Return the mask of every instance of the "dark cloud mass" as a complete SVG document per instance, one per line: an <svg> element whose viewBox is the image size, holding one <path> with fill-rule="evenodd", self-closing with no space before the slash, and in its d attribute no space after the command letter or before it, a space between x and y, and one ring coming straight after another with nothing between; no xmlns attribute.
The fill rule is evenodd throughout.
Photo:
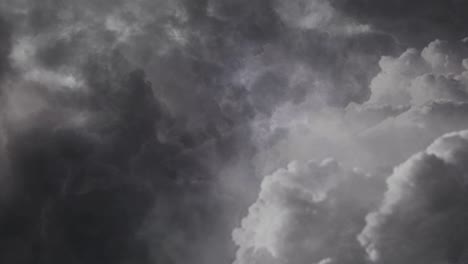
<svg viewBox="0 0 468 264"><path fill-rule="evenodd" d="M281 263L301 264L362 263L410 263L461 263L466 259L464 235L444 226L461 226L464 189L453 182L462 180L464 150L439 152L417 160L409 157L446 133L467 128L468 80L468 53L465 28L468 6L464 1L272 0L79 0L0 0L0 263L142 264ZM388 193L401 195L403 211L414 202L415 218L405 219L400 211L387 211L387 207L400 205L400 200L393 200ZM402 254L395 253L389 248L402 248L414 221L424 225ZM419 189L413 192L391 184L394 178L410 178ZM416 168L398 177L391 169L405 160ZM426 215L438 214L440 219L425 223ZM387 227L397 233L391 239L382 232ZM433 242L426 241L427 234L441 237ZM385 178L390 177L385 198ZM444 155L457 160L453 166ZM460 220L446 220L451 213ZM439 174L446 174L448 182L442 181ZM430 183L424 181L427 167ZM426 250L433 252L422 258Z"/></svg>
<svg viewBox="0 0 468 264"><path fill-rule="evenodd" d="M438 38L455 41L466 37L466 26L467 19L465 14L468 10L468 2L461 0L433 0L429 1L417 0L406 1L402 0L379 0L375 1L371 0L332 0L332 5L344 13L351 16L364 23L368 23L379 29L396 36L402 44L420 47L432 40Z"/></svg>
<svg viewBox="0 0 468 264"><path fill-rule="evenodd" d="M2 41L2 43L0 46L0 78L3 78L4 75L9 68L9 65L8 58L11 48L11 32L12 34L11 25L2 17L0 17L0 37Z"/></svg>

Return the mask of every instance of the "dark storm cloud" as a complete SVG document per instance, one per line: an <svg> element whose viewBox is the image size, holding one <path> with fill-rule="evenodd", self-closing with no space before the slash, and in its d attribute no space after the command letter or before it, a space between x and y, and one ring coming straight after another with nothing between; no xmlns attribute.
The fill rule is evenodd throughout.
<svg viewBox="0 0 468 264"><path fill-rule="evenodd" d="M245 136L247 129L241 128L232 133L229 128L239 126L239 120L245 120L244 106L238 106L242 95L242 88L228 86L222 82L225 67L217 56L232 56L230 50L210 37L216 36L215 21L206 14L206 7L183 3L188 13L189 31L202 30L201 37L195 36L189 42L194 46L171 49L158 57L156 48L153 64L161 68L147 68L147 74L129 61L139 61L130 53L141 48L124 37L126 22L101 19L119 8L115 6L108 10L86 2L84 7L68 6L62 0L27 6L25 11L7 14L17 27L14 35L15 45L12 53L7 52L17 74L5 88L3 113L7 159L11 164L10 186L12 196L2 209L1 238L2 244L1 261L5 263L120 263L135 262L139 263L166 262L183 263L228 262L231 228L225 224L234 221L226 218L225 199L219 192L212 170L219 170L222 164L209 164L210 158L220 162L231 159L239 135ZM154 41L147 30L158 30L171 22L138 21L145 24L139 40ZM240 30L248 38L260 39L245 23ZM160 31L168 44L175 44L165 31ZM221 96L226 100L226 113L220 106ZM207 254L215 246L219 248L218 254ZM266 24L259 24L259 31L265 31ZM216 91L217 86L232 89Z"/></svg>
<svg viewBox="0 0 468 264"><path fill-rule="evenodd" d="M0 37L1 41L0 48L0 81L4 75L9 68L10 64L9 63L8 57L11 49L11 39L12 29L10 23L3 18L0 13Z"/></svg>
<svg viewBox="0 0 468 264"><path fill-rule="evenodd" d="M130 160L154 131L154 124L158 119L158 111L151 99L151 91L141 72L123 72L119 80L107 79L116 83L120 89L113 94L99 95L99 90L90 98L84 98L82 103L74 101L74 105L67 104L66 100L57 96L45 95L51 102L49 108L36 114L33 121L28 122L27 127L9 127L8 141L6 147L10 158L14 192L14 198L2 211L3 215L1 227L2 241L1 262L10 263L60 263L64 262L113 263L127 259L144 257L144 246L140 249L133 247L138 243L133 236L151 203L151 192L139 181L133 180L130 171ZM67 126L65 122L72 117L66 113L74 108L85 109L95 112L91 123L100 122L86 127ZM115 115L119 118L113 120L109 116ZM91 99L100 100L96 105ZM101 87L109 92L110 87Z"/></svg>
<svg viewBox="0 0 468 264"><path fill-rule="evenodd" d="M258 150L251 127L252 121L273 116L280 106L290 103L295 106L317 97L322 105L346 106L349 102L364 102L369 96L369 84L379 69L377 63L382 55L392 55L399 50L394 37L379 26L374 31L374 20L354 16L351 9L324 0L283 2L266 0L217 1L213 0L103 1L70 1L66 0L24 1L3 0L0 4L6 23L0 22L0 74L12 67L2 87L2 120L0 157L8 166L7 181L12 196L2 204L0 231L0 263L228 263L235 253L229 236L259 185L252 158ZM227 181L237 187L225 186Z"/></svg>
<svg viewBox="0 0 468 264"><path fill-rule="evenodd" d="M7 263L64 263L123 263L127 262L148 263L155 261L182 263L192 258L194 264L205 248L207 236L202 230L217 227L222 216L221 199L213 189L216 184L210 171L202 166L197 157L190 154L183 154L189 147L180 137L191 137L184 131L170 131L177 140L161 142L157 137L158 133L164 134L172 124L170 118L155 99L152 88L142 70L133 70L122 56L115 52L108 55L103 54L90 59L83 74L91 89L89 93L79 92L73 93L46 91L35 95L44 97L48 107L37 112L23 126L15 125L16 119L6 122L8 134L6 147L11 163L13 196L12 201L4 207L1 227L2 243L1 261ZM229 231L223 229L224 233L216 232L209 238L221 244L219 258L225 257ZM71 122L77 112L86 112L85 120L77 123ZM173 242L170 238L176 231L181 234L180 240ZM191 247L192 243L202 245L196 250ZM179 250L176 255L172 250L172 246ZM193 155L204 155L200 152Z"/></svg>

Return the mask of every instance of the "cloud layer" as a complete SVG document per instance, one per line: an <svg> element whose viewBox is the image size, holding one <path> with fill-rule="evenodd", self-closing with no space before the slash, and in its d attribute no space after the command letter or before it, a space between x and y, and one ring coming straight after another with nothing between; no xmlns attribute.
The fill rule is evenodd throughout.
<svg viewBox="0 0 468 264"><path fill-rule="evenodd" d="M333 160L325 160L321 162L312 161L305 163L293 162L285 169L281 169L263 179L258 199L249 209L249 215L242 220L242 226L233 232L233 239L239 247L235 264L270 263L359 263L365 260L364 252L357 243L356 236L364 226L364 214L379 202L378 194L383 186L377 181L357 170L349 171Z"/></svg>
<svg viewBox="0 0 468 264"><path fill-rule="evenodd" d="M364 216L381 197L375 193L394 166L424 148L444 133L466 128L467 103L467 50L463 40L466 5L459 1L414 1L403 5L401 1L296 0L292 1L266 0L139 0L133 1L1 0L0 8L0 263L229 263L234 258L236 247L231 240L231 231L244 216L249 205L255 203L237 237L239 263L253 261L305 263L308 258L319 264L363 262L365 251L354 238L365 225ZM249 238L259 225L262 229L260 242ZM278 226L269 226L270 214L278 214ZM337 162L313 162L331 157ZM358 166L371 173L349 170ZM337 230L327 228L330 221Z"/></svg>
<svg viewBox="0 0 468 264"><path fill-rule="evenodd" d="M423 152L417 154L395 169L394 173L387 180L388 188L383 202L379 209L367 216L367 225L359 237L360 242L365 246L371 260L378 263L464 263L467 258L466 246L467 235L464 226L466 219L466 167L468 139L468 131L449 133L437 140Z"/></svg>
<svg viewBox="0 0 468 264"><path fill-rule="evenodd" d="M385 56L380 59L380 71L370 83L370 95L368 100L362 104L350 103L346 108L324 106L314 97L310 97L300 104L289 103L277 108L272 117L259 121L258 130L259 144L265 144L264 152L258 154L259 164L266 164L268 174L268 165L272 159L284 165L291 159L306 160L311 158L322 159L332 156L351 166L356 166L372 170L383 168L390 168L402 162L416 152L424 148L441 135L466 128L467 87L465 61L467 45L463 42L450 43L446 41L435 40L421 50L410 49L395 57ZM269 137L275 138L275 145L264 139Z"/></svg>
<svg viewBox="0 0 468 264"><path fill-rule="evenodd" d="M435 40L420 50L410 48L398 56L383 56L379 64L381 70L371 82L369 99L362 104L352 103L345 108L317 105L315 98L308 98L300 104L287 104L277 108L271 117L260 121L256 127L258 142L265 148L256 155L263 172L273 171L278 164L285 164L292 159L301 160L264 178L258 199L251 207L240 228L233 232L233 237L239 248L235 263L463 263L467 258L464 226L465 181L468 139L467 132L452 132L468 128L467 118L466 43ZM357 166L373 172L373 176L363 177L361 173L343 172L343 165L336 165L337 171L330 170L325 163L306 162L308 158L322 159L331 155L347 166ZM323 195L317 200L304 198L302 193L310 193L313 197ZM381 183L387 180L387 190L383 195ZM327 175L325 185L321 180L321 175ZM422 148L427 150L417 154Z"/></svg>

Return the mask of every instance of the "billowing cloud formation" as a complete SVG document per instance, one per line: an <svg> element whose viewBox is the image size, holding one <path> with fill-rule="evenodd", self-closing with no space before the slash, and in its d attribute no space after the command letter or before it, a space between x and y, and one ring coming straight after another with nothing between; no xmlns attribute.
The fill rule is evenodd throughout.
<svg viewBox="0 0 468 264"><path fill-rule="evenodd" d="M375 105L388 104L394 107L401 106L410 106L409 110L397 116L387 119L363 132L360 137L368 141L367 145L373 153L380 152L391 166L401 162L410 155L424 148L440 135L450 132L468 128L467 118L468 88L466 80L467 71L466 67L467 48L466 44L462 42L451 44L445 41L435 40L420 52L413 49L407 51L397 58L383 57L380 63L382 70L374 79L371 84L372 94L368 103Z"/></svg>
<svg viewBox="0 0 468 264"><path fill-rule="evenodd" d="M281 169L264 178L257 201L250 207L248 216L242 220L242 226L233 232L233 239L239 247L235 264L272 263L362 263L364 259L364 252L359 246L356 240L356 236L364 225L364 215L379 202L377 194L381 192L378 180L370 178L357 170L349 171L333 160L325 160L319 163L311 161L306 163L294 162L288 165L287 169Z"/></svg>
<svg viewBox="0 0 468 264"><path fill-rule="evenodd" d="M430 17L465 5L455 1L431 1L423 7L419 1L406 5L407 11L401 12L401 1L373 1L356 1L355 5L348 1L293 1L297 6L280 9L283 13L281 18L290 26L301 28L319 28L331 35L340 35L333 28L341 23L343 16L354 25L371 25L368 32L392 32L399 43L411 43L418 47L408 49L398 56L383 56L379 61L380 72L376 74L370 83L369 97L361 96L362 103L331 104L323 90L330 91L329 85L343 87L341 82L324 82L322 71L316 76L306 74L312 66L290 63L288 67L280 68L279 74L286 72L287 81L272 83L295 89L303 83L313 86L317 92L299 93L300 100L276 101L271 116L257 116L253 128L254 139L260 150L256 155L256 169L265 176L257 201L253 204L241 226L233 232L234 240L239 247L234 263L366 263L370 260L380 263L464 263L467 259L464 223L464 183L466 132L449 135L437 141L425 152L410 159L391 174L392 168L428 146L443 134L468 128L467 46L461 28L447 28L451 20L463 21L456 11L446 24L433 22ZM307 179L307 175L322 175L306 165L309 159L321 159L332 156L347 166L358 166L377 173L375 181L384 180L390 173L389 188L385 196L376 192L365 197L374 202L384 198L383 205L367 218L367 226L358 238L362 247L354 244L358 236L355 230L364 227L362 220L372 207L363 201L347 203L349 211L336 207L326 207L328 199L341 203L330 192L320 201L302 197L303 192L316 194L318 186L325 187L318 192L334 189L346 194L343 189L359 182L355 177L345 177L349 181L339 181L333 188L316 182L310 186L298 179ZM260 64L253 60L253 66L241 76L248 81ZM429 40L445 35L439 33L445 30L450 41L436 40L425 46ZM429 29L417 36L413 21ZM303 15L286 16L298 6L302 7ZM372 11L381 5L389 8L378 10L383 16L372 17ZM278 166L285 166L292 160L300 160L284 170L275 171ZM345 200L355 201L352 195L359 195L361 189L357 188ZM348 250L334 251L343 244L354 245ZM324 164L312 163L312 167L327 170ZM306 15L318 10L322 12L311 19ZM352 211L361 205L367 205L361 212ZM312 208L321 208L320 213L314 214ZM338 14L342 17L337 20L330 18ZM341 235L334 237L331 228ZM401 16L400 22L395 22L395 16ZM338 227L334 224L341 221L344 225ZM335 92L335 100L342 94ZM356 219L346 223L342 219Z"/></svg>
<svg viewBox="0 0 468 264"><path fill-rule="evenodd" d="M466 183L468 131L449 133L437 140L423 152L417 154L401 165L397 167L391 177L387 180L388 186L384 201L377 211L368 215L366 227L358 238L366 248L371 260L377 263L463 263L467 261L468 254L466 247L468 236L466 232L465 223L467 219L466 194L467 194Z"/></svg>
<svg viewBox="0 0 468 264"><path fill-rule="evenodd" d="M275 165L287 163L291 159L303 160L332 156L349 166L360 166L377 173L376 181L383 180L393 167L409 158L404 164L396 168L388 180L388 190L385 196L375 192L366 197L374 202L385 199L378 211L367 216L367 225L358 238L362 246L353 248L351 256L361 256L351 260L338 254L331 254L330 250L343 243L342 237L328 237L327 228L332 226L345 237L346 232L339 229L329 217L322 226L317 219L328 216L328 210L318 215L308 214L307 206L301 208L291 206L282 199L284 193L289 193L294 197L302 192L314 192L319 184L310 186L301 182L289 192L280 187L265 188L271 182L283 186L289 186L288 180L280 181L281 177L295 179L293 169L281 170L265 178L258 199L251 208L240 229L234 232L234 239L239 246L236 263L344 263L364 263L368 260L361 255L365 249L369 259L377 263L465 263L467 254L465 248L466 235L462 226L465 220L464 205L464 181L468 132L448 134L430 145L434 140L448 132L468 129L466 47L464 42L452 43L436 40L420 51L413 49L408 50L398 57L383 57L380 62L381 72L370 82L371 94L368 101L362 104L353 103L344 108L328 107L316 103L315 98L307 98L301 104L287 104L277 108L271 118L260 121L256 128L258 142L266 147L257 154L258 162L266 172L274 170ZM363 221L366 213L358 214L338 208L329 208L333 212L343 212L339 219L349 219L355 217ZM341 182L336 188L341 190L360 181L347 176L348 181ZM343 228L352 230L360 225L359 221L345 223ZM345 204L351 208L360 208L360 202ZM415 153L427 147L427 151L410 158ZM353 194L362 192L358 187ZM313 233L317 226L320 233ZM318 204L309 201L308 206ZM369 205L364 211L373 209ZM331 194L327 198L334 200Z"/></svg>
<svg viewBox="0 0 468 264"><path fill-rule="evenodd" d="M466 43L462 42L451 43L444 41L436 40L420 51L412 48L395 57L383 56L380 61L381 70L370 83L371 93L369 100L362 104L352 103L345 108L324 106L316 97L309 97L299 104L287 104L277 108L271 118L260 121L258 127L260 143L265 146L258 156L258 164L266 164L266 173L274 168L269 167L273 160L285 165L290 159L303 160L324 158L331 156L351 166L357 166L372 170L383 168L390 168L402 162L416 152L426 147L439 136L449 132L468 128L467 117L467 100L468 84L466 80L467 72L465 59L468 55ZM276 145L265 139L265 137L275 138Z"/></svg>
<svg viewBox="0 0 468 264"><path fill-rule="evenodd" d="M468 55L468 47L466 43L460 42L451 45L445 41L436 40L432 42L420 52L414 49L410 49L405 52L398 58L388 57L383 57L380 62L380 67L382 71L375 77L371 84L371 97L369 102L374 103L398 105L410 104L415 105L420 105L432 100L466 101L467 97L466 93L466 61L464 60Z"/></svg>

